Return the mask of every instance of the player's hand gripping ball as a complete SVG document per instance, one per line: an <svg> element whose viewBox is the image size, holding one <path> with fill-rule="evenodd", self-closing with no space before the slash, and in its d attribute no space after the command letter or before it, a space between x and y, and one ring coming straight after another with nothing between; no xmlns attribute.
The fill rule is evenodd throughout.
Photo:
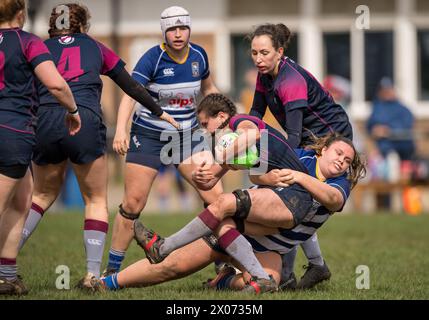
<svg viewBox="0 0 429 320"><path fill-rule="evenodd" d="M226 164L230 166L234 169L248 169L252 167L259 162L259 158L258 151L256 145L252 145L254 146L249 147L246 151L233 158L232 160L227 160ZM232 145L234 141L239 136L236 132L231 132L224 135L220 138L217 143L217 148L221 149L225 149ZM226 158L228 159L228 154Z"/></svg>

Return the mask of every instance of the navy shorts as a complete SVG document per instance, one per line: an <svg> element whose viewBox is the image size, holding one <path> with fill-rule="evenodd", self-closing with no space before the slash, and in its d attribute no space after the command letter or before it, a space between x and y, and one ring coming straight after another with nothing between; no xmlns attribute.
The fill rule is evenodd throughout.
<svg viewBox="0 0 429 320"><path fill-rule="evenodd" d="M35 142L35 138L34 134L23 133L1 127L0 128L0 173L9 177L17 179L22 178L25 174L31 162L31 159Z"/></svg>
<svg viewBox="0 0 429 320"><path fill-rule="evenodd" d="M258 188L266 188L270 189L276 193L284 203L291 212L293 216L294 220L294 227L302 222L306 215L310 213L313 203L313 199L310 193L298 184L294 184L290 186L285 188L280 187L266 186L261 186Z"/></svg>
<svg viewBox="0 0 429 320"><path fill-rule="evenodd" d="M33 157L33 161L38 165L56 164L68 159L73 163L78 164L85 164L90 163L106 153L106 128L101 119L95 112L83 107L78 108L82 124L80 131L74 136L70 136L65 124L65 117L67 111L59 107L43 107L38 110L38 120L36 132L36 144Z"/></svg>
<svg viewBox="0 0 429 320"><path fill-rule="evenodd" d="M198 130L191 130L184 132L176 132L164 133L166 137L162 137L160 132L148 129L141 130L132 126L130 137L130 147L127 153L126 160L127 163L133 163L159 170L162 165L174 164L176 167L185 160L189 158L194 152L205 150L209 150L205 140Z"/></svg>

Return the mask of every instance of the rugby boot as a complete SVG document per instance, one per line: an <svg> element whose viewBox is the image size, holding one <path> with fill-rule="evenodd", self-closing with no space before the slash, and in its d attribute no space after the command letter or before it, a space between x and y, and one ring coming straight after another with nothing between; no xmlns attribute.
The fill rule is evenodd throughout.
<svg viewBox="0 0 429 320"><path fill-rule="evenodd" d="M265 279L261 278L253 277L251 279L244 287L241 291L242 292L259 294L264 293L272 292L276 292L278 291L278 287L272 275L270 275L270 279Z"/></svg>
<svg viewBox="0 0 429 320"><path fill-rule="evenodd" d="M284 280L281 281L279 287L279 291L284 291L295 290L297 286L297 280L295 274L292 272L289 277L288 279Z"/></svg>
<svg viewBox="0 0 429 320"><path fill-rule="evenodd" d="M145 227L139 220L134 220L134 237L138 244L145 252L147 258L151 264L155 264L159 263L164 260L166 256L161 256L160 252L160 248L164 241L165 240L153 231Z"/></svg>
<svg viewBox="0 0 429 320"><path fill-rule="evenodd" d="M25 295L29 292L27 288L23 282L21 277L18 277L13 280L9 280L5 278L1 277L0 278L0 295L15 295L19 296L21 295Z"/></svg>
<svg viewBox="0 0 429 320"><path fill-rule="evenodd" d="M310 262L308 266L304 266L304 270L305 268L307 270L301 278L297 286L297 289L310 289L317 285L319 283L326 280L329 280L331 276L331 273L325 261L324 264L321 266L316 265L311 263Z"/></svg>
<svg viewBox="0 0 429 320"><path fill-rule="evenodd" d="M78 283L76 286L77 288L91 292L100 292L105 291L105 289L103 283L100 279L96 278L92 273L88 272Z"/></svg>

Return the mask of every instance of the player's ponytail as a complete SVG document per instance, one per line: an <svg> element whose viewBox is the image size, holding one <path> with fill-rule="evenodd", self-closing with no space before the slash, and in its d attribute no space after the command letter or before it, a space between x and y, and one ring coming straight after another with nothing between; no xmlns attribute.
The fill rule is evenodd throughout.
<svg viewBox="0 0 429 320"><path fill-rule="evenodd" d="M81 4L73 3L68 3L57 6L53 8L51 13L49 25L50 27L48 32L50 37L54 37L58 36L71 34L84 32L88 32L90 25L89 21L91 17L89 11L87 7ZM68 23L65 23L64 18L64 14L67 13L63 11L60 6L64 6L68 7L68 17L66 17ZM61 21L57 21L60 19Z"/></svg>
<svg viewBox="0 0 429 320"><path fill-rule="evenodd" d="M26 11L26 1L24 0L1 0L0 3L0 23L10 22L11 21L15 18L16 14L22 10Z"/></svg>
<svg viewBox="0 0 429 320"><path fill-rule="evenodd" d="M275 25L276 36L279 47L283 47L284 51L286 51L288 47L291 40L292 35L290 29L285 25L281 23Z"/></svg>

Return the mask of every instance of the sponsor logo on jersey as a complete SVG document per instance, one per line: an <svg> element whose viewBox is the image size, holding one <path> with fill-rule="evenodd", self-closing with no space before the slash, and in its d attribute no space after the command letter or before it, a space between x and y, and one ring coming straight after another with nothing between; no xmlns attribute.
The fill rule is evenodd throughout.
<svg viewBox="0 0 429 320"><path fill-rule="evenodd" d="M192 68L192 76L195 77L199 77L200 73L199 75L199 63L197 62L193 62L191 66Z"/></svg>
<svg viewBox="0 0 429 320"><path fill-rule="evenodd" d="M0 33L0 44L3 42L4 38L2 33Z"/></svg>
<svg viewBox="0 0 429 320"><path fill-rule="evenodd" d="M164 76L174 76L174 69L172 68L166 68L162 70L164 71L163 72Z"/></svg>
<svg viewBox="0 0 429 320"><path fill-rule="evenodd" d="M138 148L141 146L141 145L139 141L137 140L137 136L134 135L133 137L133 141L137 149Z"/></svg>
<svg viewBox="0 0 429 320"><path fill-rule="evenodd" d="M64 45L67 45L72 44L75 40L75 38L70 36L64 36L60 37L58 41L60 41L58 42Z"/></svg>
<svg viewBox="0 0 429 320"><path fill-rule="evenodd" d="M181 107L189 106L194 104L194 100L192 97L188 99L186 98L182 98L170 99L169 102L170 105L179 105Z"/></svg>

